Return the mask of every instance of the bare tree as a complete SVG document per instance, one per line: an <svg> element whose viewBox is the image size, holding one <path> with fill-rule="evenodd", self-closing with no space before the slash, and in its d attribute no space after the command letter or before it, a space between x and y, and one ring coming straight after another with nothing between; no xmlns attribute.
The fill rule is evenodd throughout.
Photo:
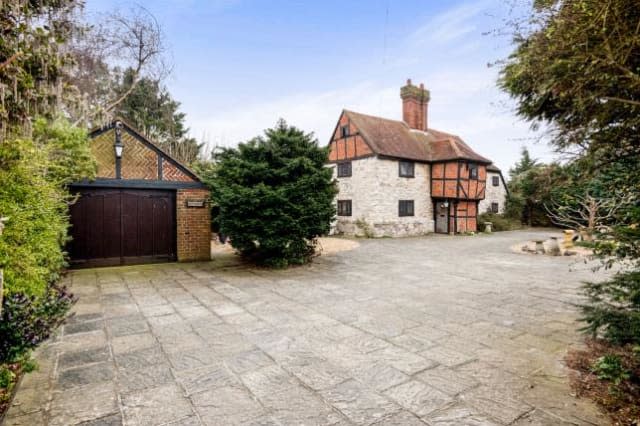
<svg viewBox="0 0 640 426"><path fill-rule="evenodd" d="M630 205L633 201L635 197L633 193L617 194L611 197L596 197L585 191L585 195L572 196L570 200L553 200L549 203L544 205L546 212L553 223L560 226L578 230L585 230L588 239L592 237L596 231L605 231L614 220L616 215L621 209Z"/></svg>
<svg viewBox="0 0 640 426"><path fill-rule="evenodd" d="M134 89L142 77L161 81L171 73L171 67L167 59L167 50L162 28L154 16L142 6L133 6L125 12L117 11L99 15L96 20L97 24L78 34L71 48L76 59L76 63L70 73L70 81L84 97L83 102L76 110L77 124L83 121L91 122L99 118L110 118L111 113ZM115 78L113 74L123 70L131 70L128 86L124 91L115 91L113 86Z"/></svg>

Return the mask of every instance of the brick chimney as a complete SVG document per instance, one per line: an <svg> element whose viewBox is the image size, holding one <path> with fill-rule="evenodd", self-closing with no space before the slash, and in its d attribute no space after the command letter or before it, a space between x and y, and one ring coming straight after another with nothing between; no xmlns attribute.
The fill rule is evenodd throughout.
<svg viewBox="0 0 640 426"><path fill-rule="evenodd" d="M427 131L428 127L428 105L430 98L430 92L423 87L425 86L421 83L419 87L412 85L411 79L408 79L406 85L402 87L400 92L403 103L403 121L407 123L412 129Z"/></svg>

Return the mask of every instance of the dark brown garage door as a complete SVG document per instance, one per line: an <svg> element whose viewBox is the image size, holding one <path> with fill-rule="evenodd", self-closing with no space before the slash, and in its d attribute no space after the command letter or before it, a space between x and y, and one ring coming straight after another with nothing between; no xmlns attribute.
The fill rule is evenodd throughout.
<svg viewBox="0 0 640 426"><path fill-rule="evenodd" d="M176 259L175 216L175 195L174 191L111 189L82 189L77 191L80 196L79 200L71 207L71 232L72 240L68 246L72 265L79 267L116 265L172 261Z"/></svg>

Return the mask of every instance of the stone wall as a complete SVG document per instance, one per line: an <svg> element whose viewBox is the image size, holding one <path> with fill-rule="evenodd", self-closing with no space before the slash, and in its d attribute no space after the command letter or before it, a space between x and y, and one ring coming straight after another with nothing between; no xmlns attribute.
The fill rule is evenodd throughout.
<svg viewBox="0 0 640 426"><path fill-rule="evenodd" d="M209 198L209 191L205 189L181 189L177 191L176 201L177 217L177 253L178 261L210 260L211 252L211 238ZM197 201L202 200L206 201L204 207L189 207L186 202L190 200Z"/></svg>
<svg viewBox="0 0 640 426"><path fill-rule="evenodd" d="M499 206L499 213L504 213L507 193L505 185L499 173L488 171L487 170L486 190L484 199L480 201L478 215L490 211L492 202L497 202ZM499 186L493 186L493 179L494 175L498 177L499 182Z"/></svg>
<svg viewBox="0 0 640 426"><path fill-rule="evenodd" d="M421 235L434 231L433 207L430 195L429 164L415 163L415 178L399 177L399 162L395 160L370 157L352 161L352 176L337 178L339 191L337 200L352 200L352 217L338 216L334 228L336 233L361 236L367 235L376 237ZM399 200L414 200L414 216L400 218L398 208ZM336 178L336 166L332 164L334 176Z"/></svg>

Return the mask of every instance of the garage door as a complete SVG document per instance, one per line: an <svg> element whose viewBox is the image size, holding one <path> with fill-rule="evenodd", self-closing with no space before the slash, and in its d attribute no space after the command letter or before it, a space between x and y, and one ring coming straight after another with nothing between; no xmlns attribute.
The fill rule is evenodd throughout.
<svg viewBox="0 0 640 426"><path fill-rule="evenodd" d="M172 261L176 259L175 191L149 190L104 189L82 189L76 192L81 196L71 208L71 232L72 240L68 246L72 265L77 267L104 266Z"/></svg>

